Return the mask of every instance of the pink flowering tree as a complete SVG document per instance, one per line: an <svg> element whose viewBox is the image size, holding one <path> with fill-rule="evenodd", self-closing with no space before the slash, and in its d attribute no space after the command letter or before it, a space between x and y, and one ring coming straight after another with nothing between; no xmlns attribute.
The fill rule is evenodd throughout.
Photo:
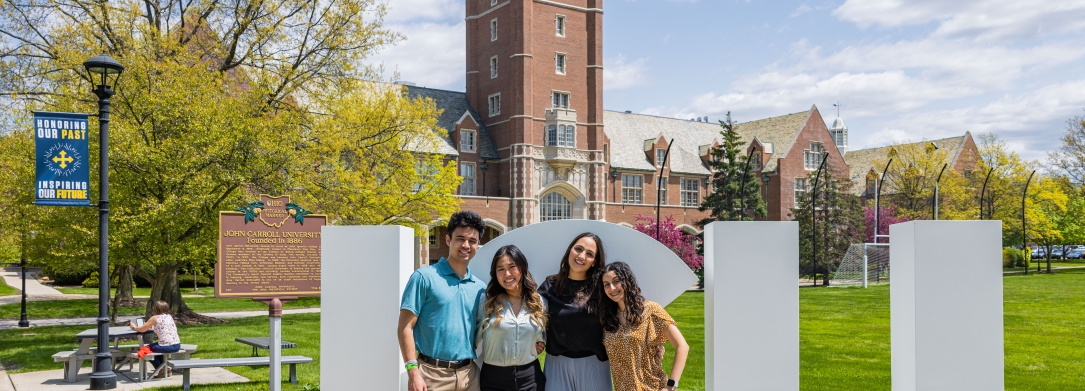
<svg viewBox="0 0 1085 391"><path fill-rule="evenodd" d="M909 221L907 218L895 216L895 208L892 204L880 206L881 211L878 223L879 228L878 233L882 235L888 235L890 225ZM873 205L868 205L863 208L865 222L864 226L865 231L863 236L866 243L875 243L874 238L874 221L875 217ZM879 242L888 243L888 238L881 238Z"/></svg>
<svg viewBox="0 0 1085 391"><path fill-rule="evenodd" d="M670 249L694 271L701 269L703 266L703 255L699 255L696 248L696 243L699 239L694 235L687 234L677 227L673 217L669 216L661 221L659 225L660 234L657 240L662 244ZM656 220L649 216L637 215L634 229L647 235L654 238L656 237Z"/></svg>

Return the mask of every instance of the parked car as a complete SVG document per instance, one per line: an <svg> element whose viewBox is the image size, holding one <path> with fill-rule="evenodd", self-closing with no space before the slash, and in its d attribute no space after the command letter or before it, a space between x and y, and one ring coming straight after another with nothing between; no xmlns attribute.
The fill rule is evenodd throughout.
<svg viewBox="0 0 1085 391"><path fill-rule="evenodd" d="M1043 258L1045 256L1046 252L1044 247L1036 247L1032 249L1032 251L1031 258L1035 259L1039 258Z"/></svg>
<svg viewBox="0 0 1085 391"><path fill-rule="evenodd" d="M1082 259L1085 255L1085 249L1079 248L1073 248L1067 252L1065 257L1068 259Z"/></svg>
<svg viewBox="0 0 1085 391"><path fill-rule="evenodd" d="M1063 251L1061 247L1054 247L1051 252L1051 258L1054 259L1061 259L1063 254Z"/></svg>

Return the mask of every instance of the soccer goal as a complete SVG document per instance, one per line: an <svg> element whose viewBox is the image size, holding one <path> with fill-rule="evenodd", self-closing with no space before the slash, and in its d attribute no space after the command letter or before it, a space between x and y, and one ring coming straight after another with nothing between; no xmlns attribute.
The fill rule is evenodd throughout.
<svg viewBox="0 0 1085 391"><path fill-rule="evenodd" d="M839 265L830 282L830 286L861 285L866 288L870 283L889 283L889 243L855 243L850 246Z"/></svg>

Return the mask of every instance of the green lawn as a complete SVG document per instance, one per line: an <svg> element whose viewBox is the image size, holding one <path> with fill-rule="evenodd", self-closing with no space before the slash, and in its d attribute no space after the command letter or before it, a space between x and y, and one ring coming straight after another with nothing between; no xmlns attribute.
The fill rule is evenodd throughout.
<svg viewBox="0 0 1085 391"><path fill-rule="evenodd" d="M72 287L54 287L63 294L78 294L99 295L99 288ZM191 296L197 296L214 297L214 288L209 286L200 288L197 292L193 292L193 288L180 288L182 295L186 297ZM139 296L149 297L151 293L151 288L143 288L137 287L133 289L133 295L138 297ZM116 288L111 288L110 292L111 298L116 292Z"/></svg>
<svg viewBox="0 0 1085 391"><path fill-rule="evenodd" d="M1010 276L1004 278L1005 342L1005 389L1013 391L1085 390L1085 308L1085 270L1073 270L1050 275ZM800 377L802 391L827 390L890 390L889 285L877 285L870 288L800 288ZM72 326L0 331L0 361L13 372L59 369L50 357L54 352L77 347L73 335L90 326ZM242 335L265 335L268 330L266 317L231 320L226 324L181 327L182 341L200 344L196 358L241 357L251 354L249 347L233 342L233 338ZM692 349L682 381L683 390L704 390L703 293L688 292L666 308L675 319ZM312 357L317 361L299 367L300 384L317 383L319 379L319 314L297 314L284 316L284 336L301 346L287 352ZM267 368L229 368L251 379L253 383L199 387L200 390L266 390ZM674 352L670 348L663 368L669 368ZM284 390L299 389L286 383Z"/></svg>
<svg viewBox="0 0 1085 391"><path fill-rule="evenodd" d="M1057 261L1053 260L1051 263L1052 268L1063 267L1085 267L1085 263L1078 260L1066 261ZM1003 271L1021 271L1025 268L1021 267L1016 267L1012 268L1003 268ZM1046 271L1047 262L1042 260L1040 262L1040 267L1041 271ZM1029 268L1030 272L1036 271L1036 260L1033 260Z"/></svg>
<svg viewBox="0 0 1085 391"><path fill-rule="evenodd" d="M31 319L64 318L87 317L97 317L97 299L81 299L77 300L40 301L27 303L27 313ZM267 305L247 299L219 299L212 297L189 297L184 300L188 306L198 312L242 311L247 310L267 310ZM20 312L20 303L0 305L0 320L18 319ZM319 307L320 298L303 298L298 300L285 303L283 308L300 308ZM144 313L144 307L128 307L119 309L118 313L122 315L135 315Z"/></svg>
<svg viewBox="0 0 1085 391"><path fill-rule="evenodd" d="M0 279L0 296L18 295L20 291L13 287L8 286L3 279Z"/></svg>

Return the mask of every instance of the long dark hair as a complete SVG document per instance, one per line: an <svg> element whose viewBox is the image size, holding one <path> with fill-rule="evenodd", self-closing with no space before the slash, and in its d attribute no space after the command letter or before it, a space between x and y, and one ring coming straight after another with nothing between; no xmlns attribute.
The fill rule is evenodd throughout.
<svg viewBox="0 0 1085 391"><path fill-rule="evenodd" d="M587 283L583 288L576 292L576 300L578 305L588 304L590 310L593 306L588 300L592 295L596 287L596 279L592 278L599 269L606 265L604 246L603 242L599 236L591 232L585 232L576 236L569 244L561 260L560 268L558 273L547 277L548 280L557 292L564 292L565 285L569 280L569 276L571 269L569 263L569 259L572 249L580 239L586 237L591 238L595 243L597 247L595 253L594 262L587 272Z"/></svg>
<svg viewBox="0 0 1085 391"><path fill-rule="evenodd" d="M521 271L521 277L520 281L521 289L522 305L526 306L531 314L530 318L544 330L546 326L546 316L541 297L537 292L537 286L529 272L527 259L515 245L507 245L498 249L492 260L489 274L490 280L486 288L485 319L489 319L493 316L493 321L484 325L483 330L491 325L501 321L500 309L507 294L506 289L499 284L496 272L496 268L498 261L507 255Z"/></svg>
<svg viewBox="0 0 1085 391"><path fill-rule="evenodd" d="M644 310L644 299L635 277L628 264L621 262L615 262L600 269L593 278L600 286L596 293L595 299L604 331L613 332L617 331L621 324L618 311L618 305L604 293L601 287L603 275L609 272L614 272L622 286L624 299L626 306L624 317L628 325L635 326L639 324Z"/></svg>

